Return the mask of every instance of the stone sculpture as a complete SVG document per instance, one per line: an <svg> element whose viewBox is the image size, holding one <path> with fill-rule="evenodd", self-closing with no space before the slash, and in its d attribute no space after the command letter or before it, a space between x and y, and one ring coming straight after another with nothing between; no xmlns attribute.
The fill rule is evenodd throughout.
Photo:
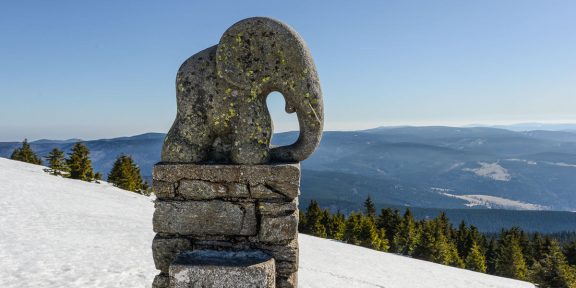
<svg viewBox="0 0 576 288"><path fill-rule="evenodd" d="M298 252L298 200L300 181L300 167L298 162L308 157L318 145L322 134L323 120L322 96L317 73L306 45L297 33L281 22L268 18L249 18L236 23L225 32L218 44L191 57L180 67L177 77L177 117L165 140L162 152L162 162L155 165L153 175L153 189L156 196L153 230L157 233L152 244L155 265L160 272L154 279L153 288L232 287L297 288ZM269 148L273 130L265 98L272 91L281 92L285 98L287 112L296 112L300 126L300 136L293 145Z"/></svg>
<svg viewBox="0 0 576 288"><path fill-rule="evenodd" d="M306 159L315 149L319 143L323 127L323 109L322 96L317 72L309 51L301 37L291 28L284 23L268 18L258 17L243 20L233 25L223 34L218 45L213 46L194 55L184 62L177 73L176 86L178 112L176 119L166 138L162 152L162 162L260 164L271 161L280 162L297 162ZM271 119L266 104L267 95L275 91L282 93L285 99L287 113L296 112L300 127L300 136L296 142L289 146L269 148L273 130Z"/></svg>

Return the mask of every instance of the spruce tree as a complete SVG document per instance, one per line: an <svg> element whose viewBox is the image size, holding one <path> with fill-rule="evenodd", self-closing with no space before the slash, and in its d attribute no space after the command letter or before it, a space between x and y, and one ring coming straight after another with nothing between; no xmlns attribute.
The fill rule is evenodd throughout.
<svg viewBox="0 0 576 288"><path fill-rule="evenodd" d="M357 245L361 244L360 243L359 234L361 223L362 215L358 213L352 211L346 220L344 236L343 240L347 243Z"/></svg>
<svg viewBox="0 0 576 288"><path fill-rule="evenodd" d="M576 266L576 240L566 244L563 250L567 260L568 264Z"/></svg>
<svg viewBox="0 0 576 288"><path fill-rule="evenodd" d="M61 175L66 172L67 172L68 168L66 162L64 152L57 148L55 148L45 157L48 162L48 164L50 168L50 173L54 175Z"/></svg>
<svg viewBox="0 0 576 288"><path fill-rule="evenodd" d="M299 213L298 232L301 233L308 233L307 225L307 221L305 213L300 210L299 209Z"/></svg>
<svg viewBox="0 0 576 288"><path fill-rule="evenodd" d="M315 236L325 238L327 237L326 229L323 223L323 214L324 214L317 201L311 200L306 212L305 217L306 226L304 228L305 232L304 233Z"/></svg>
<svg viewBox="0 0 576 288"><path fill-rule="evenodd" d="M483 255L479 245L477 245L474 241L470 248L470 252L469 250L465 259L465 265L466 269L467 269L478 272L485 273L487 269L485 256Z"/></svg>
<svg viewBox="0 0 576 288"><path fill-rule="evenodd" d="M464 221L465 220L462 220L459 225L456 231L456 236L455 238L458 251L459 254L461 258L466 259L470 250L470 248L467 244L469 236L469 230L467 226Z"/></svg>
<svg viewBox="0 0 576 288"><path fill-rule="evenodd" d="M377 228L382 228L386 233L386 237L390 246L390 251L395 252L399 252L395 244L394 246L394 236L398 233L402 219L398 210L397 209L385 208L387 209L382 209L380 214L377 219Z"/></svg>
<svg viewBox="0 0 576 288"><path fill-rule="evenodd" d="M520 243L520 235L516 233L518 231L513 230L509 231L505 231L501 234L498 247L498 252L495 263L496 275L522 280L526 280L528 271Z"/></svg>
<svg viewBox="0 0 576 288"><path fill-rule="evenodd" d="M487 270L486 272L493 275L496 274L496 260L498 255L497 246L497 242L495 238L491 238L487 247L485 255L486 255Z"/></svg>
<svg viewBox="0 0 576 288"><path fill-rule="evenodd" d="M560 246L557 241L553 240L548 248L548 251L541 260L535 263L532 270L533 270L532 281L536 282L540 287L551 288L569 288L576 287L576 272L573 267L569 266L564 255L561 250Z"/></svg>
<svg viewBox="0 0 576 288"><path fill-rule="evenodd" d="M397 233L394 237L394 245L399 253L406 255L411 255L418 241L418 231L411 211L408 207L404 214Z"/></svg>
<svg viewBox="0 0 576 288"><path fill-rule="evenodd" d="M27 139L24 139L24 140L21 147L14 150L10 158L13 160L30 163L32 164L41 165L42 163L41 159L39 158L31 148L30 144L28 143Z"/></svg>
<svg viewBox="0 0 576 288"><path fill-rule="evenodd" d="M328 233L328 238L338 240L343 240L346 226L346 218L339 210L335 215L331 216L332 221L330 222L331 226Z"/></svg>
<svg viewBox="0 0 576 288"><path fill-rule="evenodd" d="M374 219L376 216L376 209L374 204L370 196L368 196L365 201L364 204L364 209L365 215Z"/></svg>
<svg viewBox="0 0 576 288"><path fill-rule="evenodd" d="M359 230L358 235L359 244L362 246L373 249L383 251L387 251L389 247L388 246L388 242L386 238L381 239L381 236L385 236L385 233L383 229L377 230L376 226L372 217L368 216L363 216L365 217L361 217Z"/></svg>
<svg viewBox="0 0 576 288"><path fill-rule="evenodd" d="M108 176L108 181L118 187L125 190L141 193L147 188L140 174L140 169L133 160L131 156L127 155L121 155L116 159L110 172Z"/></svg>
<svg viewBox="0 0 576 288"><path fill-rule="evenodd" d="M67 165L70 171L69 177L73 179L77 179L85 181L92 181L94 177L94 174L89 156L90 151L83 143L79 142L74 145L67 161Z"/></svg>

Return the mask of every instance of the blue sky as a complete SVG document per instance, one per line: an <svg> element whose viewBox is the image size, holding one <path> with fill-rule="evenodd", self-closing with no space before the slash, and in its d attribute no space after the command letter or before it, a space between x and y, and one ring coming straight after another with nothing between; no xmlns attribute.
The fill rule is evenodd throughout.
<svg viewBox="0 0 576 288"><path fill-rule="evenodd" d="M576 122L576 1L493 0L489 1L231 1L24 1L2 1L0 5L0 141L44 138L61 139L74 137L88 139L133 135L150 131L166 132L174 119L176 111L174 79L179 65L192 54L217 43L224 30L237 21L250 16L270 16L284 21L296 29L308 44L316 63L323 87L327 130L351 130L386 125L463 125L473 123L493 124L523 122ZM296 117L283 115L283 101L279 95L273 95L269 101L277 131L297 129Z"/></svg>

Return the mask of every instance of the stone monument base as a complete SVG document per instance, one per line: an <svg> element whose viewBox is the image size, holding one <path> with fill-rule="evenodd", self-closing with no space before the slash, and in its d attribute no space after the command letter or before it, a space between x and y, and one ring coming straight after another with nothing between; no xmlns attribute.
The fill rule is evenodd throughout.
<svg viewBox="0 0 576 288"><path fill-rule="evenodd" d="M183 265L183 256L201 250L207 250L244 253L259 251L273 258L272 267L275 271L275 285L280 288L287 287L292 288L297 287L298 249L298 201L300 178L300 164L236 165L163 164L159 163L154 167L153 180L153 187L157 197L153 222L154 230L157 234L152 243L154 261L157 269L161 272L154 280L153 288L184 287L196 286L173 286L187 281L176 281L175 271L189 271L180 273L192 277L199 274L188 272L200 268L189 265ZM219 275L225 271L239 271L240 267L229 267L223 264L222 267L201 268L204 272L209 271L213 275ZM244 286L239 284L235 286L201 286L204 287L275 287L273 286Z"/></svg>
<svg viewBox="0 0 576 288"><path fill-rule="evenodd" d="M275 264L274 260L271 256L260 251L251 251L233 252L209 250L197 250L192 252L185 252L179 255L174 262L170 265L169 274L170 288L215 288L238 287L267 288L275 288Z"/></svg>

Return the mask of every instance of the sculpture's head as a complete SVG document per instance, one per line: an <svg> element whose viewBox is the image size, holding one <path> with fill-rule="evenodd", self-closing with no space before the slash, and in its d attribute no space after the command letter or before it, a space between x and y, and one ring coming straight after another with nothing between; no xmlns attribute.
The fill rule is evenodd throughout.
<svg viewBox="0 0 576 288"><path fill-rule="evenodd" d="M251 98L265 97L272 92L276 91L282 93L286 102L286 113L296 112L300 128L300 134L298 139L293 145L272 148L271 153L272 160L294 162L301 161L307 158L317 147L321 139L323 127L323 109L322 94L316 69L309 51L301 37L291 28L285 24L276 20L268 18L257 17L243 20L230 27L223 35L218 45L216 55L216 64L218 76L225 79L228 83L249 92Z"/></svg>

